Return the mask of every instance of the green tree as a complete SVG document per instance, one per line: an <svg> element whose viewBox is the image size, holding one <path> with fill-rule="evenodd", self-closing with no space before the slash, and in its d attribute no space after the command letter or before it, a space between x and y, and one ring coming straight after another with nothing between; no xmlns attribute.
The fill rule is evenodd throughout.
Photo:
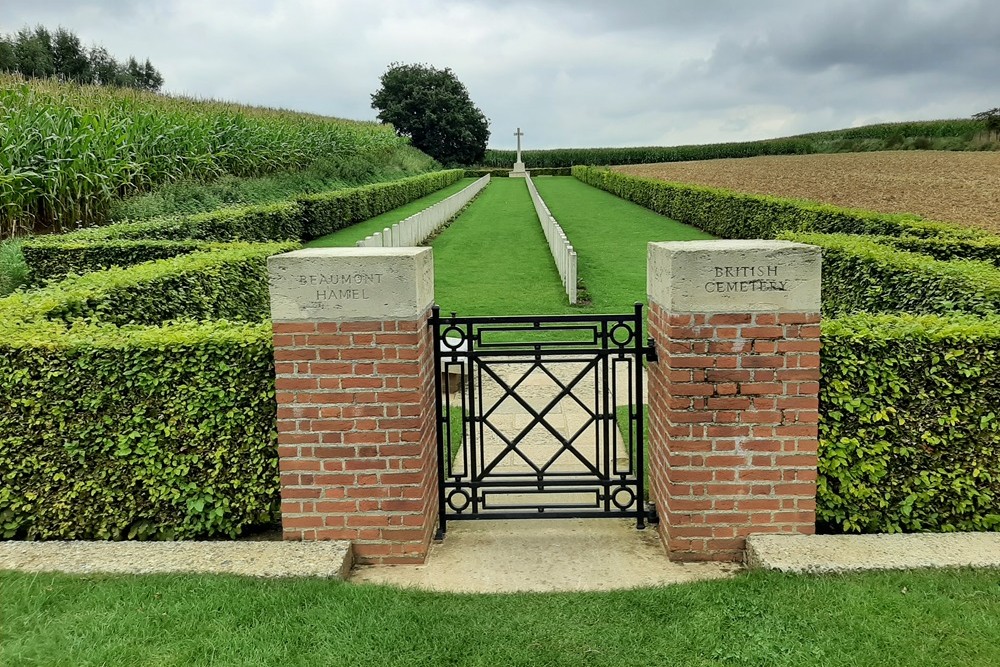
<svg viewBox="0 0 1000 667"><path fill-rule="evenodd" d="M471 100L467 90L449 67L442 70L426 65L393 63L381 77L381 88L372 95L372 107L379 110L378 119L382 122L392 124L399 135L409 137L414 146L445 165L471 165L482 161L490 134L489 121L482 112Z"/></svg>
<svg viewBox="0 0 1000 667"><path fill-rule="evenodd" d="M43 26L38 26L33 31L27 28L20 30L15 37L14 49L18 65L18 70L23 76L43 78L50 77L56 73L52 48L51 34Z"/></svg>
<svg viewBox="0 0 1000 667"><path fill-rule="evenodd" d="M60 27L56 32L52 41L52 47L53 57L56 74L64 79L81 83L90 83L92 78L88 55L79 38L74 34Z"/></svg>
<svg viewBox="0 0 1000 667"><path fill-rule="evenodd" d="M0 72L16 72L18 69L14 41L6 36L0 34Z"/></svg>
<svg viewBox="0 0 1000 667"><path fill-rule="evenodd" d="M1000 107L974 114L973 118L983 122L986 130L991 138L995 136L1000 138Z"/></svg>

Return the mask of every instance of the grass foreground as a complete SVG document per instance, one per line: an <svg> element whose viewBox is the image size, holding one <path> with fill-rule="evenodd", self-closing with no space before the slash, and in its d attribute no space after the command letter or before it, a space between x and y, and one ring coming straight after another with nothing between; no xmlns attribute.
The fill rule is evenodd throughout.
<svg viewBox="0 0 1000 667"><path fill-rule="evenodd" d="M406 665L732 665L846 665L1000 665L1000 571L955 570L832 576L795 576L761 572L741 574L732 579L617 592L587 593L456 595L312 579L264 580L217 576L78 576L0 572L0 665L22 665Z"/></svg>

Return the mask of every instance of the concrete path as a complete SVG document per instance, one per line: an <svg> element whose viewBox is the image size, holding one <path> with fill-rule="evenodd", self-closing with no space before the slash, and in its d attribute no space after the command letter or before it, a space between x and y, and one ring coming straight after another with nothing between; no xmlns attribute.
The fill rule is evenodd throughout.
<svg viewBox="0 0 1000 667"><path fill-rule="evenodd" d="M444 542L433 545L426 564L415 566L391 566L361 567L354 571L351 581L384 584L441 591L487 593L529 591L596 591L655 586L727 577L742 568L731 564L677 564L666 559L654 528L638 531L632 521L615 519L568 519L564 520L517 520L452 522Z"/></svg>
<svg viewBox="0 0 1000 667"><path fill-rule="evenodd" d="M746 560L749 567L799 573L824 573L925 568L960 567L1000 568L1000 533L954 533L923 534L832 535L750 535L747 540Z"/></svg>
<svg viewBox="0 0 1000 667"><path fill-rule="evenodd" d="M424 566L361 567L354 572L353 581L384 583L445 591L484 592L602 590L652 586L728 576L739 568L733 565L672 563L667 559L654 527L637 530L633 519L520 519L514 520L450 521L444 543L434 545ZM551 432L537 425L525 434L515 450L509 450L497 432L511 439L529 425L533 418L527 409L504 392L497 381L483 381L483 407L496 431L485 428L483 441L477 445L477 456L488 461L499 458L495 471L507 475L533 472L532 463L539 466L553 460L550 470L588 476L585 462L563 449ZM579 433L574 445L588 463L602 467L606 464L623 471L628 465L628 453L620 433L614 433L615 447L609 462L603 462L603 433L592 422L586 406L593 406L595 387L604 380L591 372L573 388L581 402L565 397L546 416L547 422L565 438ZM560 392L557 383L537 368L520 383L517 394L538 412ZM585 493L532 495L512 493L489 497L492 504L532 506L538 502L589 505L595 502L595 492ZM517 382L529 366L514 364L492 364L501 379L509 385ZM629 375L624 363L616 365L617 404L627 404ZM584 367L579 363L553 364L549 370L565 385ZM465 458L460 451L454 464L457 471L463 470Z"/></svg>

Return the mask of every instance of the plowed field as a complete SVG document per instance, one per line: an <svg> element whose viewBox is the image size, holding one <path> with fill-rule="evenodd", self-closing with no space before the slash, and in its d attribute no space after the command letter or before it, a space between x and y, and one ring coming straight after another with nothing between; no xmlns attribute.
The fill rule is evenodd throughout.
<svg viewBox="0 0 1000 667"><path fill-rule="evenodd" d="M889 152L778 156L625 166L613 168L625 173L676 182L706 185L746 192L810 200L888 213L915 213L927 219L948 221L987 229L1000 234L1000 152L895 151Z"/></svg>

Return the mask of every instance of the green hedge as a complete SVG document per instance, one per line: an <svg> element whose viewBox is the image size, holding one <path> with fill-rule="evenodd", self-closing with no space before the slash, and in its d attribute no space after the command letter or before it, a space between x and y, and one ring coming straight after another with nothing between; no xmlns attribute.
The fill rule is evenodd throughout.
<svg viewBox="0 0 1000 667"><path fill-rule="evenodd" d="M508 177L511 171L510 166L506 168L485 168L465 169L465 178L479 178L486 175L493 177ZM568 165L567 167L541 168L534 168L530 170L530 176L569 176L573 173L571 169Z"/></svg>
<svg viewBox="0 0 1000 667"><path fill-rule="evenodd" d="M940 237L920 238L908 237L879 237L874 240L902 250L924 254L943 261L969 259L985 261L1000 267L1000 237L992 236L974 239L965 239L946 237Z"/></svg>
<svg viewBox="0 0 1000 667"><path fill-rule="evenodd" d="M237 535L249 527L272 523L279 517L272 337L270 324L240 325L226 322L184 323L157 328L135 327L122 328L78 322L70 328L59 322L18 322L0 318L0 534L5 538L50 539L172 539Z"/></svg>
<svg viewBox="0 0 1000 667"><path fill-rule="evenodd" d="M568 167L578 165L611 165L638 164L762 156L902 148L975 149L974 139L985 130L983 122L970 119L941 120L880 124L766 140L696 145L599 148L578 148L522 151L522 158L529 170L545 167ZM484 157L483 166L489 168L509 167L516 159L516 151L489 149Z"/></svg>
<svg viewBox="0 0 1000 667"><path fill-rule="evenodd" d="M875 312L944 313L959 311L986 316L1000 313L1000 270L988 263L969 260L940 261L924 255L894 249L867 237L832 234L786 233L778 235L782 239L820 246L823 252L822 289L824 314L829 316L860 311Z"/></svg>
<svg viewBox="0 0 1000 667"><path fill-rule="evenodd" d="M57 237L67 241L128 240L216 241L221 242L239 241L260 242L300 240L302 236L302 212L299 206L291 201L242 207L226 208L185 217L160 218L139 222L125 222L68 233Z"/></svg>
<svg viewBox="0 0 1000 667"><path fill-rule="evenodd" d="M886 532L1000 530L1000 370L1000 319L965 316L858 315L823 322L819 476L817 516L820 530L830 532Z"/></svg>
<svg viewBox="0 0 1000 667"><path fill-rule="evenodd" d="M57 236L43 236L27 239L22 246L22 252L29 271L30 284L38 285L44 282L62 278L71 273L79 275L113 266L126 267L145 262L168 258L210 248L210 242L190 241L141 240L67 240Z"/></svg>
<svg viewBox="0 0 1000 667"><path fill-rule="evenodd" d="M29 320L42 318L68 322L88 318L111 324L157 324L174 319L226 319L246 321L262 321L270 315L266 260L268 256L298 248L297 243L261 244L232 243L220 245L214 250L193 253L125 268L115 267L69 278L36 291L16 294L0 301L0 319Z"/></svg>
<svg viewBox="0 0 1000 667"><path fill-rule="evenodd" d="M699 228L721 238L741 239L754 238L770 239L785 231L805 231L890 236L911 235L923 237L936 236L949 236L965 238L982 238L990 236L987 232L938 222L922 220L915 216L883 214L770 196L747 194L721 189L674 183L632 176L608 170L589 167L573 167L572 174L580 180L673 219Z"/></svg>
<svg viewBox="0 0 1000 667"><path fill-rule="evenodd" d="M464 169L453 169L420 175L408 178L337 191L307 195L297 198L297 204L301 207L304 223L303 236L305 240L317 238L399 207L454 183L464 177Z"/></svg>

